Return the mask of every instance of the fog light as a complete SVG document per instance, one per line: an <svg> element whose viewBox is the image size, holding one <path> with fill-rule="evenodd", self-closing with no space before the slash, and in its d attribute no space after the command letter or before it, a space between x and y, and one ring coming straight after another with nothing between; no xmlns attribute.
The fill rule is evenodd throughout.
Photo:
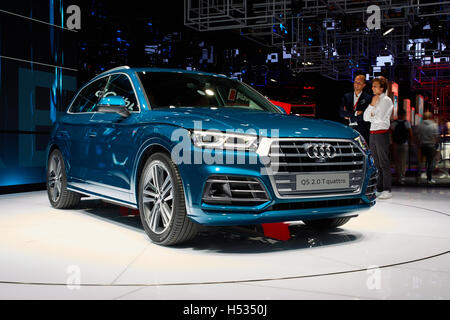
<svg viewBox="0 0 450 320"><path fill-rule="evenodd" d="M261 204L269 200L267 192L263 185L257 178L237 176L222 176L216 175L209 178L206 183L202 199L204 203L211 204L229 204L236 205L253 206Z"/></svg>

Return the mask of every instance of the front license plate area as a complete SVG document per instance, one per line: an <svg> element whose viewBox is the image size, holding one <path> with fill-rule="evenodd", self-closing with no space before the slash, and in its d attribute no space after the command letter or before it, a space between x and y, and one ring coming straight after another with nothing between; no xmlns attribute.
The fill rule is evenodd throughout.
<svg viewBox="0 0 450 320"><path fill-rule="evenodd" d="M296 176L296 191L313 191L326 190L345 189L349 189L349 173L335 174L302 174Z"/></svg>

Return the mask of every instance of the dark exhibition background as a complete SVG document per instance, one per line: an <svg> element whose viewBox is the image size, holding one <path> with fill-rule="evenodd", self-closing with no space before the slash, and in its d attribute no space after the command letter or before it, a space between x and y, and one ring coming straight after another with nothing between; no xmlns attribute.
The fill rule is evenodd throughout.
<svg viewBox="0 0 450 320"><path fill-rule="evenodd" d="M198 70L223 74L246 82L271 99L297 106L298 114L307 111L311 116L339 121L338 111L342 95L352 90L352 78L360 73L368 76L368 81L382 74L398 85L398 107L410 107L409 118L420 122L424 111L429 110L446 122L449 116L450 72L450 38L449 34L450 6L449 1L358 1L354 0L324 1L309 0L297 1L242 0L230 1L191 0L163 1L129 1L124 2L100 1L30 1L1 1L0 11L0 187L4 191L27 185L37 186L45 182L45 149L52 125L60 113L64 112L77 89L94 76L111 68L123 65L134 67L146 66ZM366 8L375 4L381 9L380 28L369 29L367 22L371 15ZM67 12L71 5L79 6L81 28L71 30L67 23L72 14Z"/></svg>

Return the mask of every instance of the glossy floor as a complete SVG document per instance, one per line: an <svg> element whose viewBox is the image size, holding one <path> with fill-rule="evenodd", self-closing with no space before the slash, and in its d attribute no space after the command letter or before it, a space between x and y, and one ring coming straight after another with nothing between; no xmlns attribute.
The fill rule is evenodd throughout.
<svg viewBox="0 0 450 320"><path fill-rule="evenodd" d="M50 208L45 191L0 196L0 299L273 299L450 299L450 189L396 188L392 200L378 201L376 206L333 232L320 232L312 230L301 223L289 224L290 239L286 241L265 237L259 228L213 228L205 230L191 243L175 247L162 247L151 243L145 235L138 216L124 215L124 210L97 200L85 199L77 210L57 210Z"/></svg>

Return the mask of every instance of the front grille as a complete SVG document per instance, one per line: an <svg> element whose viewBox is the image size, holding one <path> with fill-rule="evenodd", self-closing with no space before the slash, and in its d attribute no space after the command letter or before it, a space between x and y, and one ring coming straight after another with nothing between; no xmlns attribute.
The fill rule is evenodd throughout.
<svg viewBox="0 0 450 320"><path fill-rule="evenodd" d="M365 203L360 199L342 199L340 200L329 200L311 201L303 202L285 203L281 203L273 205L269 210L279 211L288 210L316 209L319 208L338 207L356 205Z"/></svg>
<svg viewBox="0 0 450 320"><path fill-rule="evenodd" d="M365 161L365 155L361 149L351 140L285 139L280 139L272 143L269 156L270 163L268 169L269 173L272 177L272 183L275 190L282 196L288 197L317 196L332 194L352 194L360 191L364 179ZM309 191L302 190L302 191L297 190L297 175L302 175L305 174L349 174L349 186L341 189L314 190L313 188ZM334 149L332 158L311 158L307 148L310 144L327 145L331 145Z"/></svg>
<svg viewBox="0 0 450 320"><path fill-rule="evenodd" d="M219 205L223 204L239 206L255 206L268 201L269 199L267 192L262 184L258 179L252 177L234 176L219 175L215 176L212 176L206 181L202 201L207 204Z"/></svg>

